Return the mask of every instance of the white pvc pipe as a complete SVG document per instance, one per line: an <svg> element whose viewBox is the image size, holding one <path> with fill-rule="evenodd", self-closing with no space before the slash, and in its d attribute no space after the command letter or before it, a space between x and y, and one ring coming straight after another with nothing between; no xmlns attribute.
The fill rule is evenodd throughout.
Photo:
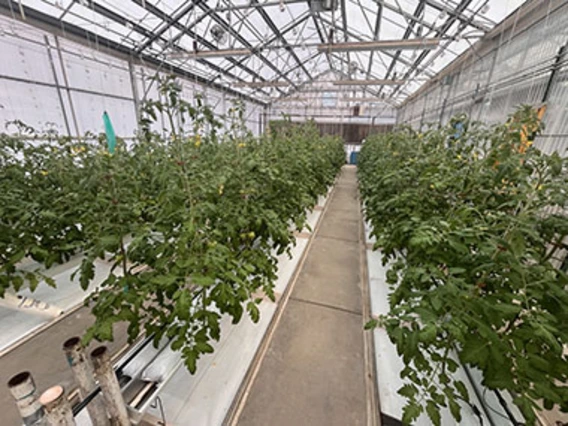
<svg viewBox="0 0 568 426"><path fill-rule="evenodd" d="M39 401L44 408L45 412L45 426L76 426L71 406L67 398L64 388L59 385L47 389L40 397Z"/></svg>
<svg viewBox="0 0 568 426"><path fill-rule="evenodd" d="M116 375L113 369L108 351L105 346L101 346L92 351L91 355L91 359L93 363L95 374L101 388L106 405L107 411L110 417L110 421L112 425L121 426L130 426L131 424L123 397L120 388Z"/></svg>
<svg viewBox="0 0 568 426"><path fill-rule="evenodd" d="M22 372L14 376L9 380L8 385L9 389L16 401L17 406L24 425L29 426L36 424L44 417L43 409L37 398L37 390L33 379L30 373L26 371L27 372Z"/></svg>
<svg viewBox="0 0 568 426"><path fill-rule="evenodd" d="M76 382L79 387L79 393L82 399L90 394L97 386L95 379L93 366L90 360L85 353L84 348L79 337L72 337L63 344L63 350L66 356L67 361L73 372ZM109 424L107 411L106 411L102 394L97 396L86 406L93 426L106 426Z"/></svg>

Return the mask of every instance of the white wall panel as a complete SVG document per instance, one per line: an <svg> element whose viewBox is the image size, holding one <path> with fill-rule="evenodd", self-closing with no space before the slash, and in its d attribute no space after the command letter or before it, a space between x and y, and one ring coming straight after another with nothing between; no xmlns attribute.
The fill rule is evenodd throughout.
<svg viewBox="0 0 568 426"><path fill-rule="evenodd" d="M0 62L0 131L6 121L19 119L37 128L44 128L50 121L63 134L67 134L64 117L66 112L71 135L78 136L88 131L98 133L104 131L102 115L105 110L110 114L117 136L132 137L137 129L134 84L140 102L146 99L159 99L157 84L153 79L156 75L163 77L169 75L164 68L158 72L152 67L137 65L133 67L134 82L132 79L128 61L103 53L96 39L88 41L88 45L80 44L63 37L58 37L60 49L58 51L55 35L27 24L0 16L0 51L7 60ZM196 93L204 93L204 97L219 119L224 116L232 105L221 91L204 86L194 80L177 77L183 88L182 95L187 101L194 103ZM250 103L245 123L256 135L259 129L259 117L263 107ZM158 121L154 126L154 130L161 131L170 127L168 121L162 114L158 114ZM45 40L47 35L51 49L51 62ZM55 84L56 80L62 86L60 99ZM193 128L190 122L184 126L188 132ZM15 82L14 79L29 80L31 83Z"/></svg>
<svg viewBox="0 0 568 426"><path fill-rule="evenodd" d="M54 128L63 134L67 134L64 124L64 119L56 88L0 79L0 133L5 131L6 122L16 120L20 120L39 131L48 128Z"/></svg>
<svg viewBox="0 0 568 426"><path fill-rule="evenodd" d="M110 93L132 99L133 97L129 73L126 61L117 66L116 61L108 62L102 62L98 52L94 52L90 55L81 57L64 51L62 55L70 88L77 88L104 93Z"/></svg>
<svg viewBox="0 0 568 426"><path fill-rule="evenodd" d="M125 137L130 137L134 136L136 129L136 117L133 102L114 98L108 98L103 96L77 92L72 92L71 95L79 124L81 134L88 131L96 133L104 132L104 126L102 116L105 111L108 113L114 128L116 134Z"/></svg>
<svg viewBox="0 0 568 426"><path fill-rule="evenodd" d="M47 49L45 45L19 38L14 35L4 33L0 38L0 50L3 59L0 63L0 75L20 78L43 82L53 83L53 75L50 66L47 54Z"/></svg>

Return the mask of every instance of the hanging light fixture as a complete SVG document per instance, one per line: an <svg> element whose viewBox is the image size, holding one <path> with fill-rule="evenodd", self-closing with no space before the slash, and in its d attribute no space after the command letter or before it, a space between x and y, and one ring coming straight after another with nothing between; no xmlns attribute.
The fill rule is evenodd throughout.
<svg viewBox="0 0 568 426"><path fill-rule="evenodd" d="M389 50L429 50L437 48L440 42L440 38L419 38L417 39L385 40L380 41L358 42L329 43L325 44L320 44L316 47L320 53L333 52L349 52L366 51Z"/></svg>
<svg viewBox="0 0 568 426"><path fill-rule="evenodd" d="M249 56L253 53L251 49L224 49L220 50L198 50L183 52L179 52L173 53L166 55L166 59L172 59L213 58L235 57L238 56Z"/></svg>

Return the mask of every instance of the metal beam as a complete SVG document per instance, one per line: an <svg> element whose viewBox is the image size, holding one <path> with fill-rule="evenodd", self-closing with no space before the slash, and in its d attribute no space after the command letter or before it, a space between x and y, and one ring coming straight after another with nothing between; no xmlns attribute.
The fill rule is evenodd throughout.
<svg viewBox="0 0 568 426"><path fill-rule="evenodd" d="M368 80L338 80L331 83L336 86L376 86L381 85L379 86L390 85L400 85L404 83L404 80L396 80L374 79Z"/></svg>
<svg viewBox="0 0 568 426"><path fill-rule="evenodd" d="M205 13L202 14L189 25L185 26L186 31L190 31L191 30L197 25L210 15L213 11L213 9L211 12ZM188 33L184 31L181 31L175 36L170 40L169 45L172 46L176 46L176 44L181 38L182 37ZM166 51L167 45L163 47L162 52Z"/></svg>
<svg viewBox="0 0 568 426"><path fill-rule="evenodd" d="M389 66L385 75L385 78L389 78L391 73L393 70L396 63L400 57L401 53L401 50L398 50L392 60ZM418 4L413 15L417 17L424 11L425 5L424 0L419 0ZM412 33L415 21L410 21L408 25L403 36L403 39L408 39Z"/></svg>
<svg viewBox="0 0 568 426"><path fill-rule="evenodd" d="M137 24L136 22L126 18L99 4L93 0L88 0L88 7L95 12L100 14L107 18L125 26L130 26L133 30L142 35L146 37L151 37L155 34L143 27Z"/></svg>
<svg viewBox="0 0 568 426"><path fill-rule="evenodd" d="M81 40L86 43L86 40L91 40L98 38L100 47L126 60L133 58L131 49L119 43L100 35L94 33L86 29L76 25L61 21L57 18L22 4L26 17L24 23L45 29L55 34L60 34L67 37L71 36L77 40ZM177 66L168 64L169 70L181 77L187 78L208 86L208 81L202 77ZM212 83L209 86L223 92L227 92L235 96L240 97L257 104L262 105L267 105L253 97L243 94L223 85ZM140 54L136 58L138 63L153 66L157 68L162 66L163 62L158 59L153 55ZM11 13L10 4L9 0L0 0L0 13L19 21L21 19Z"/></svg>
<svg viewBox="0 0 568 426"><path fill-rule="evenodd" d="M373 36L373 40L378 40L380 32L382 16L383 8L381 4L379 2L377 13L374 31ZM368 64L367 75L368 79L371 73L373 62L374 51L371 51Z"/></svg>
<svg viewBox="0 0 568 426"><path fill-rule="evenodd" d="M308 11L302 16L297 18L297 20L281 30L281 34L284 35L288 32L292 30L304 22L312 16ZM252 50L262 50L268 45L272 43L278 38L275 34L272 38L263 43L256 47ZM236 64L232 64L230 67L225 69L225 72L228 72L235 68L237 65L241 64L247 60L243 59ZM296 70L299 66L295 68Z"/></svg>
<svg viewBox="0 0 568 426"><path fill-rule="evenodd" d="M157 31L142 44L134 53L138 54L142 52L154 42L162 36L166 31L179 22L179 20L185 16L193 10L195 6L203 0L194 0L181 9L175 16L170 18L169 22L165 20L165 24L161 30Z"/></svg>
<svg viewBox="0 0 568 426"><path fill-rule="evenodd" d="M425 0L426 4L441 12L446 12L451 16L455 17L462 22L468 22L468 26L469 25L485 33L489 32L492 28L480 22L473 20L469 21L469 19L461 13L458 13L453 9L444 5L444 4L434 0ZM496 22L491 21L487 18L485 18L492 26L496 25Z"/></svg>
<svg viewBox="0 0 568 426"><path fill-rule="evenodd" d="M254 49L253 45L251 44L239 33L228 23L216 13L212 13L211 18L220 25L225 28L228 32L232 34L235 39L240 42L243 46L247 48ZM257 51L253 51L253 53L274 71L275 71L278 76L286 79L290 81L287 77L283 77L279 69L273 64L263 55ZM207 4L203 3L199 3L198 5L203 11L207 12L211 9ZM261 80L266 80L258 75L256 76Z"/></svg>
<svg viewBox="0 0 568 426"><path fill-rule="evenodd" d="M389 3L383 0L376 0L378 5L383 6L383 7L399 14L407 20L413 21L413 25L417 23L432 31L436 31L436 27L425 21L419 18L416 13L414 15L404 11L404 10Z"/></svg>
<svg viewBox="0 0 568 426"><path fill-rule="evenodd" d="M408 79L410 75L414 72L423 60L425 59L429 52L425 51L420 54L416 60L412 65L406 72L403 78ZM440 37L444 35L458 18L455 15L449 17L449 18L439 30L438 30L436 35ZM459 5L455 8L456 15L461 14L469 5L473 0L462 0ZM457 33L461 32L468 24L466 21L466 23L462 22L459 28ZM399 87L392 92L390 96L392 98L397 92L403 88ZM472 15L470 19L474 18L477 12Z"/></svg>
<svg viewBox="0 0 568 426"><path fill-rule="evenodd" d="M309 78L311 78L311 76L307 69L304 66L302 62L297 55L292 47L290 47L287 41L283 35L266 12L261 6L256 8L257 11L268 25L275 35L275 36L281 40L285 48L300 66L300 67ZM251 5L259 6L258 0L251 0Z"/></svg>
<svg viewBox="0 0 568 426"><path fill-rule="evenodd" d="M346 30L348 29L347 22L347 11L346 7L345 0L341 0L341 7L342 23L344 31L344 41L346 44L349 40L348 35ZM347 59L349 64L348 71L351 66L351 58L350 51L347 51ZM330 40L329 43L333 43L333 40ZM355 69L353 73L356 73Z"/></svg>
<svg viewBox="0 0 568 426"><path fill-rule="evenodd" d="M326 41L325 37L318 21L319 20L317 19L322 20L321 15L316 15L316 13L312 12L311 13L311 15L317 32L320 39L321 43L325 43ZM326 53L326 58L328 62L330 70L331 69L333 69L333 65L329 53ZM312 4L311 0L307 0L307 5L308 3L309 10L312 11ZM334 22L332 25L335 26ZM328 42L330 41L329 39Z"/></svg>
<svg viewBox="0 0 568 426"><path fill-rule="evenodd" d="M230 6L222 7L216 7L213 11L217 13L255 8L258 7L250 3L244 4L231 4ZM259 6L264 8L272 6L280 6L284 4L305 3L305 0L278 0L276 1L266 1L262 3L259 3Z"/></svg>
<svg viewBox="0 0 568 426"><path fill-rule="evenodd" d="M221 50L202 50L183 52L178 52L165 55L169 59L179 59L212 58L223 58L239 56L249 56L253 53L250 49L223 49Z"/></svg>
<svg viewBox="0 0 568 426"><path fill-rule="evenodd" d="M360 41L368 41L368 39L366 39L360 35L356 34L351 31L348 31L350 37ZM328 25L333 26L337 29L341 30L341 28L336 26L335 24L325 18L321 17L320 16L320 20ZM403 58L399 58L399 62L400 62L411 67L412 63ZM383 53L388 56L392 58L394 58L394 54L388 51L384 51ZM435 75L431 72L429 76Z"/></svg>
<svg viewBox="0 0 568 426"><path fill-rule="evenodd" d="M170 23L177 29L181 31L208 48L213 50L217 48L215 45L203 37L194 32L187 29L180 23L174 20L165 12L144 0L130 0L141 6L144 4L147 10L164 21ZM236 76L224 71L223 68L202 59L198 59L198 61L209 67L218 73L224 74L230 77L239 80L243 80ZM264 80L259 74L244 65L240 64L239 67L244 70L252 76L259 79ZM227 58L227 60L233 63L237 63L237 60L233 58ZM196 4L201 5L203 4L195 2Z"/></svg>
<svg viewBox="0 0 568 426"><path fill-rule="evenodd" d="M276 81L254 82L248 82L236 83L232 85L235 87L251 87L255 88L264 87L289 87L290 85L291 84L285 81L280 81Z"/></svg>

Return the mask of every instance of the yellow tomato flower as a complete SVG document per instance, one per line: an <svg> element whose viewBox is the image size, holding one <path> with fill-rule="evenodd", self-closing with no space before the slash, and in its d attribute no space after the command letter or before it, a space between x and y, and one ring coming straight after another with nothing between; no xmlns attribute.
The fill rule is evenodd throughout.
<svg viewBox="0 0 568 426"><path fill-rule="evenodd" d="M42 170L40 171L41 175L46 176L49 174L48 171L44 170Z"/></svg>
<svg viewBox="0 0 568 426"><path fill-rule="evenodd" d="M255 232L252 231L248 233L248 237L252 239L255 237Z"/></svg>
<svg viewBox="0 0 568 426"><path fill-rule="evenodd" d="M200 147L201 143L202 143L201 138L201 136L200 135L196 135L194 139L195 139L195 145L196 147Z"/></svg>
<svg viewBox="0 0 568 426"><path fill-rule="evenodd" d="M224 186L222 183L219 187L218 191L219 195L223 195L224 190Z"/></svg>
<svg viewBox="0 0 568 426"><path fill-rule="evenodd" d="M238 146L238 148L243 148L247 145L244 143L239 143Z"/></svg>
<svg viewBox="0 0 568 426"><path fill-rule="evenodd" d="M76 155L78 154L86 151L86 148L84 146L76 147L78 146L73 146L72 148L71 146L72 155Z"/></svg>
<svg viewBox="0 0 568 426"><path fill-rule="evenodd" d="M459 160L462 160L462 155L460 154L458 154L457 157Z"/></svg>

